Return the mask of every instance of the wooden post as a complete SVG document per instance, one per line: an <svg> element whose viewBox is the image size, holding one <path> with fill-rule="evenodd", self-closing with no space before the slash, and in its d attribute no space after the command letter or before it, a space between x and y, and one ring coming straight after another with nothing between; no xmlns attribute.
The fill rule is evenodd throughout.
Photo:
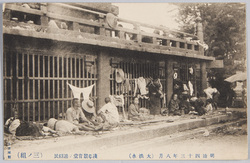
<svg viewBox="0 0 250 163"><path fill-rule="evenodd" d="M97 83L96 88L97 86L97 98L98 96L97 103L97 110L101 108L105 103L104 99L109 96L110 92L110 76L111 68L109 64L109 54L107 50L101 49L97 57Z"/></svg>
<svg viewBox="0 0 250 163"><path fill-rule="evenodd" d="M104 26L105 20L103 15L99 15L99 22L103 24L103 26L98 29L96 33L100 35L106 35L106 31Z"/></svg>
<svg viewBox="0 0 250 163"><path fill-rule="evenodd" d="M173 93L173 76L174 72L173 67L173 60L172 58L168 58L166 61L166 84L167 96L166 103L167 107L170 100Z"/></svg>
<svg viewBox="0 0 250 163"><path fill-rule="evenodd" d="M41 6L41 12L42 10L44 14L41 16L41 25L44 26L48 26L48 17L46 16L47 12L47 7L46 3L42 3Z"/></svg>
<svg viewBox="0 0 250 163"><path fill-rule="evenodd" d="M206 66L206 62L202 62L200 63L201 65L201 89L202 91L207 88L207 79Z"/></svg>
<svg viewBox="0 0 250 163"><path fill-rule="evenodd" d="M134 24L134 29L140 33L138 34L136 34L136 40L137 42L141 42L142 40L142 35L140 34L141 30L139 24Z"/></svg>
<svg viewBox="0 0 250 163"><path fill-rule="evenodd" d="M11 10L7 9L6 8L3 14L3 19L10 20L12 17Z"/></svg>

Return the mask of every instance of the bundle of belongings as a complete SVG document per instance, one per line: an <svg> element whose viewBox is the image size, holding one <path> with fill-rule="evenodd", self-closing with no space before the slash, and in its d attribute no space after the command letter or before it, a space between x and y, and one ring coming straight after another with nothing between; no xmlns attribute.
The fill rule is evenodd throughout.
<svg viewBox="0 0 250 163"><path fill-rule="evenodd" d="M5 124L5 132L12 134L14 136L30 136L35 137L46 136L50 135L52 136L56 136L53 134L57 134L55 133L57 132L39 123L29 122L23 121L19 119L17 119L13 117L12 117L8 119Z"/></svg>

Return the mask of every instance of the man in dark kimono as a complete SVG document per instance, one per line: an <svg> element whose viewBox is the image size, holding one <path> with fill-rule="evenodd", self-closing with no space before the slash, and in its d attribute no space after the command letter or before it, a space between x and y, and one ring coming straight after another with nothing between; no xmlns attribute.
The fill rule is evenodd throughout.
<svg viewBox="0 0 250 163"><path fill-rule="evenodd" d="M150 114L155 115L159 115L161 111L161 98L163 97L162 88L162 83L161 85L160 80L157 75L154 75L153 79L147 86L149 91L150 107Z"/></svg>

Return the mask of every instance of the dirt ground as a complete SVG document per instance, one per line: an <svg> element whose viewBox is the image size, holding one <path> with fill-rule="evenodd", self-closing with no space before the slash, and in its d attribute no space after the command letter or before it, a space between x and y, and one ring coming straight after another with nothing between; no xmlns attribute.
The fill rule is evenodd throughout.
<svg viewBox="0 0 250 163"><path fill-rule="evenodd" d="M155 159L160 160L175 160L190 159L194 160L205 159L215 159L215 160L222 159L246 159L248 151L247 150L247 125L245 124L243 125L229 126L211 131L204 130L204 132L197 134L193 134L186 136L182 136L187 132L178 133L175 135L167 135L162 137L158 137L153 139L142 141L117 147L107 148L104 146L99 149L95 151L100 159L105 159L132 160L142 160L140 159L149 160ZM53 138L51 137L47 139L43 139L32 141L20 141L15 142L12 146L12 150L16 149L29 149L29 143L34 144L34 142L38 146L43 146L44 144L48 144L48 141L52 141L57 142L58 137ZM122 126L118 129L114 131L107 131L107 133L102 133L105 135L109 133L123 131L132 130L137 130L149 124L143 124L138 125L134 125L128 125ZM66 149L58 149L57 153L61 153L84 152L88 151L82 151L81 146L70 146ZM156 119L161 119L173 121L172 123L187 119L194 116L189 115L184 117L159 117ZM70 136L60 137L60 139L70 140L74 141L74 139L82 136L80 135L68 135ZM56 151L50 150L44 151L44 155L53 153ZM99 134L83 138L85 139L102 136ZM159 125L162 123L166 123L166 121L163 122L153 123L149 125ZM153 154L153 158L149 158L145 157L145 156L149 154ZM144 154L144 155L144 158L139 158L139 154ZM241 116L245 119L245 113ZM134 158L130 156L134 154L136 157ZM7 151L7 146L5 146L5 151ZM181 138L176 139L179 135ZM35 149L31 151L39 150L40 149ZM203 118L198 116L195 118Z"/></svg>
<svg viewBox="0 0 250 163"><path fill-rule="evenodd" d="M109 149L106 149L99 154L104 157L110 153L116 154L120 157L125 157L129 158L129 154L132 154L132 160L138 160L141 153L145 155L151 154L155 157L151 159L164 160L187 160L185 159L198 160L202 159L205 160L221 160L225 159L229 160L248 159L248 150L247 129L247 125L245 124L241 126L231 126L224 128L219 129L212 132L206 132L199 134L194 134L190 136L185 136L180 139L170 139L169 141L169 136L162 137L153 139L149 141L144 141L122 146ZM149 158L143 158L147 160L152 160ZM133 153L137 157L133 158Z"/></svg>

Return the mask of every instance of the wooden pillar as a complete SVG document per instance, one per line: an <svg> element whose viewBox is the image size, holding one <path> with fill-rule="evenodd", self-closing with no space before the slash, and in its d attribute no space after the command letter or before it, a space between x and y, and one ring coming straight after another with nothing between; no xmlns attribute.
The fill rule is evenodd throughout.
<svg viewBox="0 0 250 163"><path fill-rule="evenodd" d="M201 69L201 89L202 91L207 88L207 79L206 66L206 62L202 62L200 63Z"/></svg>
<svg viewBox="0 0 250 163"><path fill-rule="evenodd" d="M104 101L105 97L108 97L110 93L110 74L111 68L109 64L109 55L107 50L103 49L101 49L97 57L97 86L96 84L97 92L97 110L101 108L105 103Z"/></svg>
<svg viewBox="0 0 250 163"><path fill-rule="evenodd" d="M166 63L166 86L167 94L166 99L167 97L166 102L167 102L166 105L167 103L167 107L173 93L173 76L174 72L173 67L173 59L171 58L167 58Z"/></svg>

